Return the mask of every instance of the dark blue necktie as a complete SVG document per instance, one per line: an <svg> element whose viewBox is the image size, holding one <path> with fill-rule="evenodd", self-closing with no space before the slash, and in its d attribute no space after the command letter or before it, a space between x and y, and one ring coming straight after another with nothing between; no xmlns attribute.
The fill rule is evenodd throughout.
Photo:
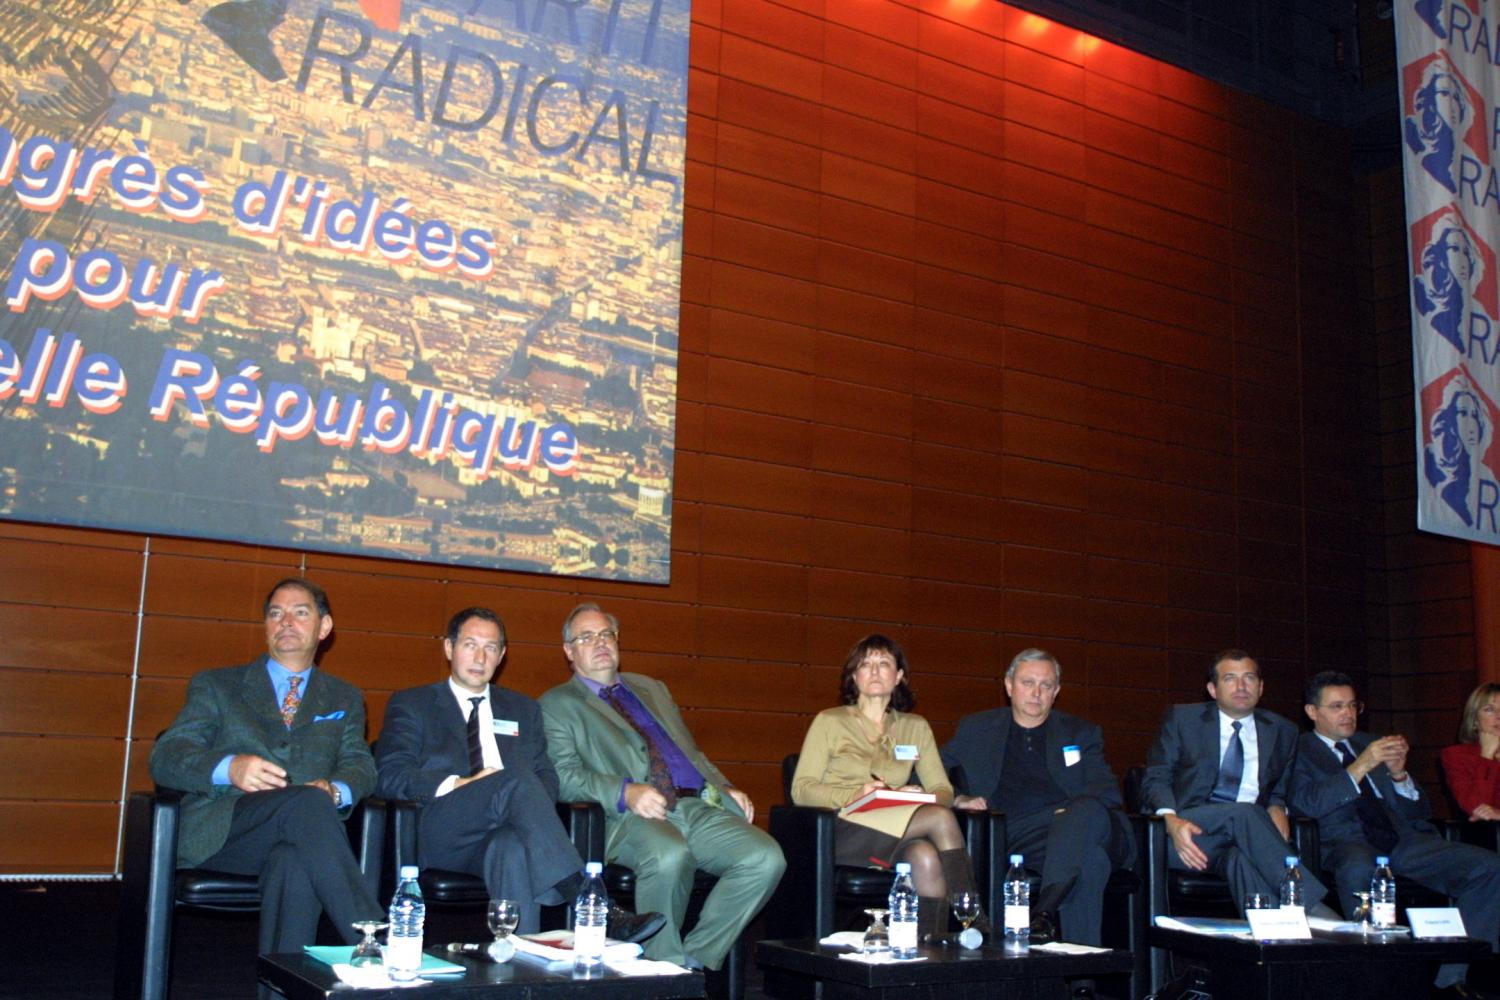
<svg viewBox="0 0 1500 1000"><path fill-rule="evenodd" d="M1242 722L1237 720L1232 722L1232 733L1223 757L1217 783L1211 797L1212 802L1237 802L1244 771L1244 748L1240 734Z"/></svg>
<svg viewBox="0 0 1500 1000"><path fill-rule="evenodd" d="M1359 797L1356 801L1356 811L1365 839L1377 852L1388 854L1395 848L1399 835L1367 775L1359 783ZM1341 761L1346 768L1356 759L1347 741L1341 741L1335 745Z"/></svg>
<svg viewBox="0 0 1500 1000"><path fill-rule="evenodd" d="M479 709L483 696L469 698L472 707L467 720L466 729L466 739L471 775L479 772L484 766L483 750L481 742L482 736L479 724Z"/></svg>

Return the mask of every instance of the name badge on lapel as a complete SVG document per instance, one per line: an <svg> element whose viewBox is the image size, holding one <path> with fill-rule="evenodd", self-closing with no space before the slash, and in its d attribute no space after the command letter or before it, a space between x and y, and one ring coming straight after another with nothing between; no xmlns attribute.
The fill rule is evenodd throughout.
<svg viewBox="0 0 1500 1000"><path fill-rule="evenodd" d="M514 737L519 735L519 726L517 721L513 720L494 719L492 725L492 732L497 735Z"/></svg>
<svg viewBox="0 0 1500 1000"><path fill-rule="evenodd" d="M900 761L915 761L919 759L918 746L911 744L896 744L893 751L894 759Z"/></svg>
<svg viewBox="0 0 1500 1000"><path fill-rule="evenodd" d="M1075 745L1070 745L1062 748L1063 755L1065 766L1071 767L1077 764L1081 761L1081 751L1079 746Z"/></svg>

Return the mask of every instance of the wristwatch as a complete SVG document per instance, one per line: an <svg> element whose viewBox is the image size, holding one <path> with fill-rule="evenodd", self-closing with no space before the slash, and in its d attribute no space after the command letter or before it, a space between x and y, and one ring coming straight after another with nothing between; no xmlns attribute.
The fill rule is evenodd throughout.
<svg viewBox="0 0 1500 1000"><path fill-rule="evenodd" d="M335 807L337 809L341 809L344 803L342 790L340 786L334 783L330 782L330 787L332 788Z"/></svg>

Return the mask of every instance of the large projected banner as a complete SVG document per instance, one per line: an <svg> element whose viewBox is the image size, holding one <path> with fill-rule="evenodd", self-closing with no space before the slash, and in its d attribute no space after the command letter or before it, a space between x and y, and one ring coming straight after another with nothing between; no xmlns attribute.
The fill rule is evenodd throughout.
<svg viewBox="0 0 1500 1000"><path fill-rule="evenodd" d="M0 15L0 516L519 570L664 582L668 580L689 24L687 0L9 0Z"/></svg>
<svg viewBox="0 0 1500 1000"><path fill-rule="evenodd" d="M1500 420L1500 374L1500 273L1494 248L1500 245L1500 179L1496 172L1495 142L1500 134L1500 62L1494 10L1486 0L1401 0L1396 4L1414 358L1419 528L1488 543L1500 542L1497 425Z"/></svg>

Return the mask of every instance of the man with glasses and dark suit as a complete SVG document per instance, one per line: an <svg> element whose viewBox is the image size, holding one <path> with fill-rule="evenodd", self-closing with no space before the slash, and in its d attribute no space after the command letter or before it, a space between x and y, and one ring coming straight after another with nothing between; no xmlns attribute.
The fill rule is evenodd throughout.
<svg viewBox="0 0 1500 1000"><path fill-rule="evenodd" d="M748 795L733 786L697 747L665 685L644 675L620 672L619 624L595 603L577 606L565 620L563 652L572 666L574 678L541 696L550 756L556 765L563 799L599 802L606 814L606 859L635 870L637 910L665 913L668 923L646 946L647 957L718 970L732 945L773 892L786 865L781 850L770 836L750 824L755 811ZM680 933L696 869L718 876L692 931L684 938Z"/></svg>
<svg viewBox="0 0 1500 1000"><path fill-rule="evenodd" d="M1337 671L1322 671L1307 682L1303 706L1316 730L1302 734L1290 789L1290 802L1295 812L1318 820L1323 864L1333 873L1345 911L1352 914L1354 892L1368 890L1377 854L1389 857L1393 871L1441 893L1455 897L1467 934L1495 945L1500 934L1500 855L1478 847L1444 841L1429 821L1430 804L1407 771L1408 742L1400 734L1377 737L1356 730L1361 706L1351 678ZM1471 997L1479 994L1465 983L1466 965L1443 965L1434 984L1449 997Z"/></svg>

